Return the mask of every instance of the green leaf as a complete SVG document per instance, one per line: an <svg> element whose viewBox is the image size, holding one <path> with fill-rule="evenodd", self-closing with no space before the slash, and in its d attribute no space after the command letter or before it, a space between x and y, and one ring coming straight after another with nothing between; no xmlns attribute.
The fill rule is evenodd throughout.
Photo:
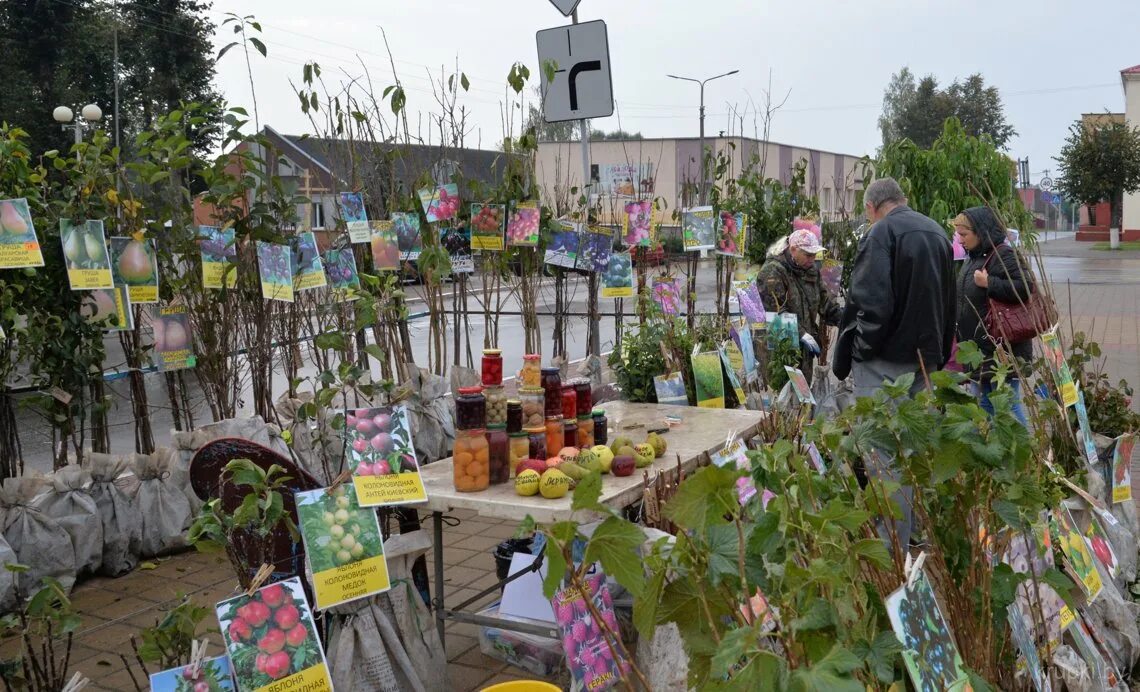
<svg viewBox="0 0 1140 692"><path fill-rule="evenodd" d="M364 348L365 352L370 355L378 361L383 362L385 361L387 357L385 352L378 344L367 344Z"/></svg>
<svg viewBox="0 0 1140 692"><path fill-rule="evenodd" d="M267 50L265 44L259 39L255 37L250 37L248 41L254 45L255 49L263 55L263 57L267 57Z"/></svg>
<svg viewBox="0 0 1140 692"><path fill-rule="evenodd" d="M884 631L878 633L872 642L860 641L853 646L853 653L863 659L865 664L880 682L887 684L894 682L896 662L903 649L902 645L893 631Z"/></svg>
<svg viewBox="0 0 1140 692"><path fill-rule="evenodd" d="M739 511L736 489L736 479L742 474L735 469L725 468L712 465L700 469L681 484L676 494L665 506L664 514L680 527L701 533L711 526L728 523L728 516Z"/></svg>
<svg viewBox="0 0 1140 692"><path fill-rule="evenodd" d="M468 78L465 73L461 73L460 80L460 85L464 91L468 91L470 87L470 82Z"/></svg>
<svg viewBox="0 0 1140 692"><path fill-rule="evenodd" d="M746 652L756 646L759 638L758 622L752 626L740 627L731 630L722 638L712 659L710 672L713 677L727 677L732 668L740 662Z"/></svg>
<svg viewBox="0 0 1140 692"><path fill-rule="evenodd" d="M935 450L932 460L932 483L939 484L956 476L959 472L964 461L970 457L969 448L964 444L955 440L944 440Z"/></svg>
<svg viewBox="0 0 1140 692"><path fill-rule="evenodd" d="M664 569L659 569L651 572L650 576L647 580L640 596L634 597L633 608L633 623L640 636L648 638L652 637L657 627L657 614L665 583L666 574Z"/></svg>
<svg viewBox="0 0 1140 692"><path fill-rule="evenodd" d="M884 542L880 539L876 538L859 540L853 546L853 553L864 558L869 562L883 569L890 569L893 563Z"/></svg>
<svg viewBox="0 0 1140 692"><path fill-rule="evenodd" d="M865 688L861 682L848 675L862 664L861 659L849 651L836 644L824 657L808 668L800 668L792 673L791 690L823 690L843 692L864 692Z"/></svg>
<svg viewBox="0 0 1140 692"><path fill-rule="evenodd" d="M404 109L406 102L406 96L402 87L396 85L391 97L391 109L394 114L398 114Z"/></svg>
<svg viewBox="0 0 1140 692"><path fill-rule="evenodd" d="M705 556L707 560L707 570L705 576L714 587L718 586L724 578L734 578L739 581L738 555L742 548L739 544L739 540L735 525L712 526L704 535L705 549ZM744 539L747 546L747 532Z"/></svg>
<svg viewBox="0 0 1140 692"><path fill-rule="evenodd" d="M258 486L263 485L266 481L266 473L259 467L247 459L236 459L229 462L226 467L226 471L230 474L230 481L235 485L242 486L240 485Z"/></svg>
<svg viewBox="0 0 1140 692"><path fill-rule="evenodd" d="M750 555L756 555L771 556L782 546L784 539L783 533L780 529L780 522L779 515L774 512L765 512L758 517L748 537L747 550Z"/></svg>
<svg viewBox="0 0 1140 692"><path fill-rule="evenodd" d="M825 600L821 598L816 598L811 603L808 610L790 623L790 627L797 635L802 632L818 630L829 627L835 622L834 615L834 608Z"/></svg>
<svg viewBox="0 0 1140 692"><path fill-rule="evenodd" d="M643 592L645 580L644 568L640 556L640 547L645 539L643 531L637 526L618 517L610 516L595 529L586 547L584 558L585 562L590 563L600 561L606 574L611 576L636 597Z"/></svg>
<svg viewBox="0 0 1140 692"><path fill-rule="evenodd" d="M244 527L248 526L256 521L259 513L258 508L258 498L256 494L251 493L246 495L241 504L233 514L233 521L236 527Z"/></svg>
<svg viewBox="0 0 1140 692"><path fill-rule="evenodd" d="M561 587L567 572L567 565L565 559L560 550L547 543L547 547L543 553L547 562L547 572L543 581L543 593L547 599L552 598Z"/></svg>
<svg viewBox="0 0 1140 692"><path fill-rule="evenodd" d="M347 348L347 344L345 336L342 332L336 331L324 332L315 336L313 342L317 348L325 350L334 350L344 352Z"/></svg>
<svg viewBox="0 0 1140 692"><path fill-rule="evenodd" d="M238 42L232 42L220 49L216 60L220 61L225 54L238 45Z"/></svg>
<svg viewBox="0 0 1140 692"><path fill-rule="evenodd" d="M578 482L572 494L571 505L571 510L608 511L605 506L600 505L599 500L602 489L602 481L601 474L595 471L588 474Z"/></svg>

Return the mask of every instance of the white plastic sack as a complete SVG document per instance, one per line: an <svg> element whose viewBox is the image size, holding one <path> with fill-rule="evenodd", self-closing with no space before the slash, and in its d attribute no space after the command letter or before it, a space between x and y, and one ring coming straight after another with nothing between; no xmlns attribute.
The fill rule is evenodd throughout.
<svg viewBox="0 0 1140 692"><path fill-rule="evenodd" d="M4 509L3 536L16 556L18 562L28 567L28 571L18 575L16 581L18 598L26 598L38 591L43 577L52 577L58 580L65 591L69 592L75 582L75 556L70 537L65 529L35 506L35 499L45 485L43 478L9 478L4 480L0 496L0 508Z"/></svg>
<svg viewBox="0 0 1140 692"><path fill-rule="evenodd" d="M0 614L9 612L16 603L16 588L15 579L16 575L1 566L18 562L16 555L5 539L0 534ZM4 519L0 518L0 526Z"/></svg>
<svg viewBox="0 0 1140 692"><path fill-rule="evenodd" d="M155 557L187 546L185 534L192 520L191 505L183 489L176 486L170 479L169 459L161 455L139 456L136 462L135 473L140 482L136 502L142 517L140 552L141 557Z"/></svg>
<svg viewBox="0 0 1140 692"><path fill-rule="evenodd" d="M129 469L129 461L121 457L115 457L105 454L89 454L88 459L88 469L92 478L91 495L94 500L101 521L103 542L100 573L107 576L118 576L132 570L137 565L141 540L142 517L137 505L131 496L126 493L117 481Z"/></svg>
<svg viewBox="0 0 1140 692"><path fill-rule="evenodd" d="M90 492L92 479L89 473L77 465L71 464L59 469L49 477L51 489L37 501L37 505L44 514L57 521L70 535L75 556L75 570L78 575L97 572L102 563L104 538L103 527L98 507Z"/></svg>

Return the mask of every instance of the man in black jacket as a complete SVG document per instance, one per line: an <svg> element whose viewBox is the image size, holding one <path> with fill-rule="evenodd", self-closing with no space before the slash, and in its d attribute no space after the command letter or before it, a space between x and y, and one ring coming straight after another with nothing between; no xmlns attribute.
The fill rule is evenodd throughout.
<svg viewBox="0 0 1140 692"><path fill-rule="evenodd" d="M852 375L855 397L871 396L883 383L910 373L915 375L911 396L923 388L922 368L929 372L941 369L950 357L956 322L956 308L953 251L946 230L937 222L909 208L904 193L893 178L879 178L865 189L864 204L871 228L861 241L851 276L848 299L837 342L833 371L840 380ZM903 516L893 524L900 548L907 551L911 532L913 487L903 486L892 497L899 505ZM867 474L896 480L900 478L893 460L875 451L865 463ZM879 527L889 549L892 544L888 532Z"/></svg>

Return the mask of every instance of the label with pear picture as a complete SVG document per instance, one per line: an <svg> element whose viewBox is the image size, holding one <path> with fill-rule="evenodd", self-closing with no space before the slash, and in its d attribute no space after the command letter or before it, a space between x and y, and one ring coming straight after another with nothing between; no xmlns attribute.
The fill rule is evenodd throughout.
<svg viewBox="0 0 1140 692"><path fill-rule="evenodd" d="M68 278L71 290L112 289L114 286L102 220L89 220L81 224L75 224L72 220L61 219L59 223L63 253L65 258Z"/></svg>
<svg viewBox="0 0 1140 692"><path fill-rule="evenodd" d="M116 285L127 286L130 304L144 304L157 303L159 299L158 269L155 245L153 240L139 237L110 237L112 275Z"/></svg>
<svg viewBox="0 0 1140 692"><path fill-rule="evenodd" d="M16 199L0 200L0 269L13 268L38 267L45 266L41 249L26 199Z"/></svg>

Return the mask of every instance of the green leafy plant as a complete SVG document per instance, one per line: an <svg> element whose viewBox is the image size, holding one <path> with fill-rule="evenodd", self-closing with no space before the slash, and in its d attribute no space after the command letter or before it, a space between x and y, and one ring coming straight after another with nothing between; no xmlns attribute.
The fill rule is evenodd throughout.
<svg viewBox="0 0 1140 692"><path fill-rule="evenodd" d="M5 636L17 636L20 642L19 655L14 659L0 663L0 678L8 690L29 690L33 692L54 692L62 689L68 681L68 672L74 634L81 624L81 619L74 611L66 591L55 578L45 577L41 588L18 610L0 618L0 632ZM24 565L10 564L3 567L17 576L27 571Z"/></svg>
<svg viewBox="0 0 1140 692"><path fill-rule="evenodd" d="M775 344L766 350L765 383L771 390L779 392L789 379L785 366L800 368L802 355L798 343L786 338L776 339Z"/></svg>
<svg viewBox="0 0 1140 692"><path fill-rule="evenodd" d="M1095 432L1111 437L1116 437L1126 432L1140 430L1140 415L1131 410L1133 390L1123 378L1114 387L1103 370L1104 358L1099 344L1091 340L1082 332L1077 332L1073 337L1067 361L1075 381L1079 383L1084 396L1091 429Z"/></svg>

